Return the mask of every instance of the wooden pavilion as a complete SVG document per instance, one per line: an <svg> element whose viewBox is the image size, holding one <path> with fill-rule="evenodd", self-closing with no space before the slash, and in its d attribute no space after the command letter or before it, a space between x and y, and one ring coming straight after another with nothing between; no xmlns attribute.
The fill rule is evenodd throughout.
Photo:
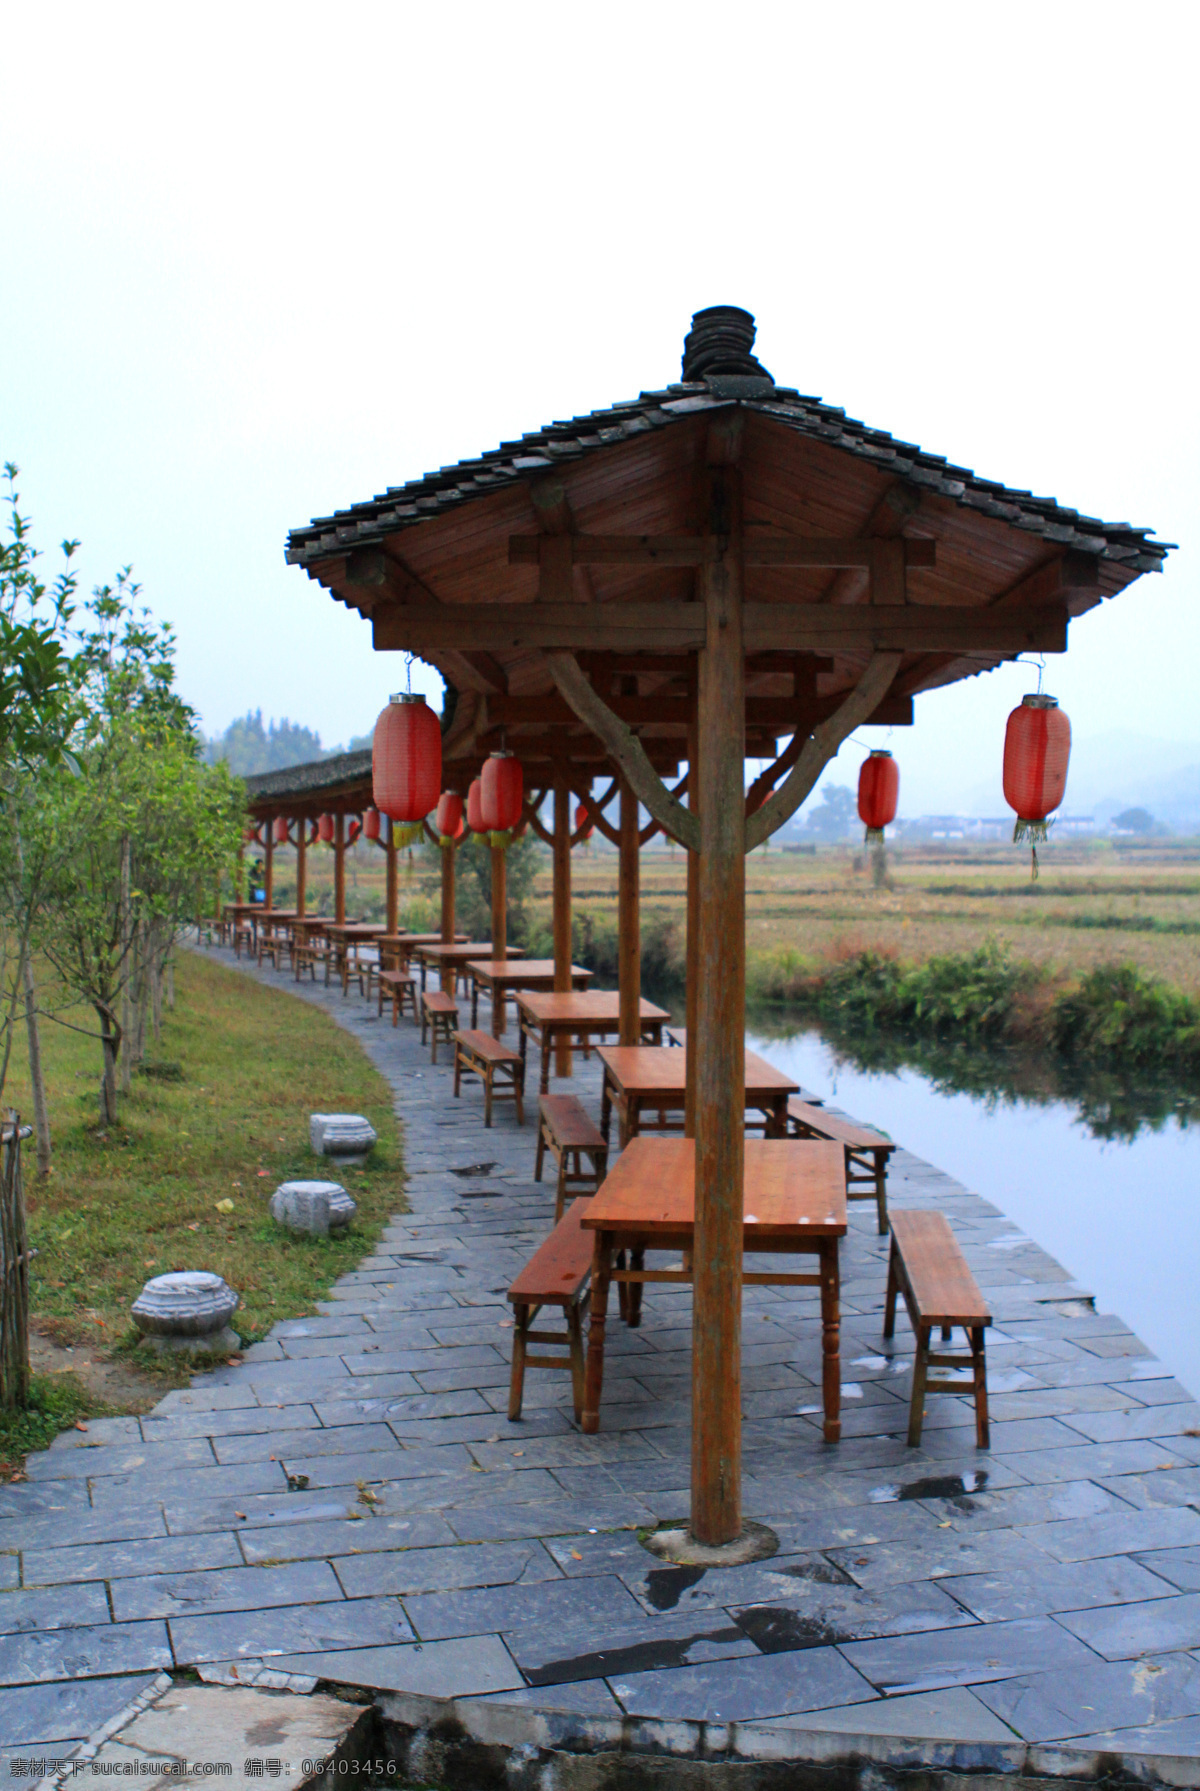
<svg viewBox="0 0 1200 1791"><path fill-rule="evenodd" d="M739 1370L743 1160L744 855L790 818L848 734L864 722L910 723L913 698L1031 651L1065 651L1069 622L1163 563L1167 549L1142 529L1105 522L979 477L775 382L753 356L754 319L736 307L714 307L693 318L679 383L584 417L556 424L292 531L286 557L371 624L375 650L414 652L437 667L448 685L443 754L448 786L464 789L486 755L504 740L523 760L528 785L556 790L555 858L569 834L567 792L588 801L591 775L614 775L622 792L622 891L636 919L637 802L688 851L688 1129L696 1139L691 1533L703 1544L730 1544L742 1532ZM771 761L747 791L744 760ZM667 787L686 763L686 791Z"/></svg>

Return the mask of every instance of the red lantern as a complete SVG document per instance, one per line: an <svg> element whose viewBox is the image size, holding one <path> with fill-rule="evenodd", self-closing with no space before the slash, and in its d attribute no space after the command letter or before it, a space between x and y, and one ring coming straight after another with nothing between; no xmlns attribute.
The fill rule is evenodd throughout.
<svg viewBox="0 0 1200 1791"><path fill-rule="evenodd" d="M882 749L875 749L861 766L858 785L858 814L866 829L866 841L882 842L884 830L895 818L898 803L899 777L898 767L891 753Z"/></svg>
<svg viewBox="0 0 1200 1791"><path fill-rule="evenodd" d="M273 824L273 839L276 844L286 844L288 840L288 819L284 816L277 816Z"/></svg>
<svg viewBox="0 0 1200 1791"><path fill-rule="evenodd" d="M320 840L325 843L331 843L334 838L335 826L334 817L330 814L322 814L318 822L318 835Z"/></svg>
<svg viewBox="0 0 1200 1791"><path fill-rule="evenodd" d="M463 832L463 798L455 792L443 792L438 801L436 815L436 828L443 841L450 840L457 840Z"/></svg>
<svg viewBox="0 0 1200 1791"><path fill-rule="evenodd" d="M1006 800L1017 816L1013 842L1031 840L1033 851L1033 876L1037 875L1036 843L1048 837L1047 818L1064 798L1069 763L1071 736L1069 720L1052 696L1030 693L1009 716L1006 729L1003 768L1003 787Z"/></svg>
<svg viewBox="0 0 1200 1791"><path fill-rule="evenodd" d="M371 841L378 841L381 833L381 817L378 809L371 807L365 813L362 830L366 838Z"/></svg>
<svg viewBox="0 0 1200 1791"><path fill-rule="evenodd" d="M472 834L481 835L487 831L482 817L482 780L478 778L470 784L467 800L467 824Z"/></svg>
<svg viewBox="0 0 1200 1791"><path fill-rule="evenodd" d="M352 846L358 838L362 830L362 825L360 820L356 817L349 822L347 834L347 843Z"/></svg>
<svg viewBox="0 0 1200 1791"><path fill-rule="evenodd" d="M375 807L400 823L420 822L435 807L441 785L442 761L440 721L420 695L394 694L376 722L373 743L373 793Z"/></svg>
<svg viewBox="0 0 1200 1791"><path fill-rule="evenodd" d="M244 829L243 836L243 844L249 844L256 841L257 837L257 829L253 826L248 826Z"/></svg>
<svg viewBox="0 0 1200 1791"><path fill-rule="evenodd" d="M491 754L484 765L481 776L481 813L484 830L505 833L515 828L521 818L523 809L523 775L519 761L508 751Z"/></svg>
<svg viewBox="0 0 1200 1791"><path fill-rule="evenodd" d="M585 804L581 803L576 807L574 815L574 827L581 841L589 840L594 830L594 825L590 818L589 811Z"/></svg>

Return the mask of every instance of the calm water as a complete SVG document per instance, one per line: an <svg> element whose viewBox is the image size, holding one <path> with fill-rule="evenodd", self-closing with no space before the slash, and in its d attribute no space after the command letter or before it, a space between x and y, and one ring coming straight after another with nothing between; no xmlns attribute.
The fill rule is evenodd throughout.
<svg viewBox="0 0 1200 1791"><path fill-rule="evenodd" d="M1095 1294L1098 1308L1119 1314L1191 1390L1200 1389L1200 1127L1182 1128L1172 1121L1161 1131L1144 1130L1131 1142L1106 1142L1093 1137L1068 1104L992 1104L974 1095L938 1092L916 1069L871 1074L839 1063L819 1033L806 1030L786 1039L749 1036L750 1046L816 1094L828 1097L861 1121L878 1125L897 1141L989 1199Z"/></svg>

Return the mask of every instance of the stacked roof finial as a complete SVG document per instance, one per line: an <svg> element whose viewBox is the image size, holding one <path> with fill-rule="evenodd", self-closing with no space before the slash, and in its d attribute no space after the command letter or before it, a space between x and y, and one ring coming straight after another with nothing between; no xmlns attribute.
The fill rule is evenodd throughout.
<svg viewBox="0 0 1200 1791"><path fill-rule="evenodd" d="M693 317L691 330L685 339L682 372L684 383L698 382L713 377L751 378L773 382L772 377L752 353L756 332L755 319L751 313L735 306L713 306L697 312Z"/></svg>

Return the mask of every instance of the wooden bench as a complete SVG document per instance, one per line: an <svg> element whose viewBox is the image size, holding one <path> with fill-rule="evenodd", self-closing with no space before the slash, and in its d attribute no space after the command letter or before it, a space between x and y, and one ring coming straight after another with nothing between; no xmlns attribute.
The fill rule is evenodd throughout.
<svg viewBox="0 0 1200 1791"><path fill-rule="evenodd" d="M428 1032L431 1040L431 1061L436 1065L439 1040L453 1047L453 1036L458 1027L458 1008L455 999L449 995L441 992L424 990L421 999L421 1043L425 1044Z"/></svg>
<svg viewBox="0 0 1200 1791"><path fill-rule="evenodd" d="M990 1447L984 1332L992 1320L983 1297L943 1214L928 1210L904 1210L891 1214L891 1244L883 1337L893 1337L897 1294L902 1292L916 1343L907 1445L915 1448L920 1442L927 1391L973 1392L978 1448ZM966 1331L970 1355L931 1351L932 1329L940 1326L942 1343L948 1343L956 1324ZM971 1381L929 1378L928 1368L971 1369Z"/></svg>
<svg viewBox="0 0 1200 1791"><path fill-rule="evenodd" d="M541 1182L546 1149L550 1150L558 1166L555 1213L555 1223L561 1220L568 1192L595 1194L607 1174L608 1145L577 1097L545 1094L539 1100L539 1127L534 1180ZM583 1157L590 1158L591 1169L584 1168Z"/></svg>
<svg viewBox="0 0 1200 1791"><path fill-rule="evenodd" d="M293 964L296 981L300 980L307 970L315 984L318 964L325 967L325 981L328 985L329 946L324 939L307 929L298 929L293 944Z"/></svg>
<svg viewBox="0 0 1200 1791"><path fill-rule="evenodd" d="M834 1115L797 1097L790 1097L787 1110L787 1136L831 1140L844 1145L847 1199L874 1199L877 1207L878 1232L881 1237L887 1234L888 1224L886 1187L888 1160L896 1148L894 1142L874 1130Z"/></svg>
<svg viewBox="0 0 1200 1791"><path fill-rule="evenodd" d="M416 978L413 972L391 971L384 970L379 974L377 1012L381 1018L385 996L390 996L392 1007L392 1025L397 1026L400 1013L406 1009L410 1012L415 1024L418 1019L416 995Z"/></svg>
<svg viewBox="0 0 1200 1791"><path fill-rule="evenodd" d="M254 929L250 921L240 921L235 924L233 935L233 944L236 957L241 958L243 947L249 955L253 955L255 950L255 940Z"/></svg>
<svg viewBox="0 0 1200 1791"><path fill-rule="evenodd" d="M513 1304L515 1321L508 1415L510 1422L521 1418L525 1367L564 1369L571 1373L575 1421L580 1422L583 1408L585 1367L582 1331L582 1309L589 1282L593 1256L593 1234L582 1229L581 1220L589 1205L588 1199L575 1201L509 1288L507 1298ZM566 1334L531 1328L540 1310L549 1304L561 1307L566 1324ZM553 1345L566 1350L566 1355L531 1355L528 1349L529 1343Z"/></svg>
<svg viewBox="0 0 1200 1791"><path fill-rule="evenodd" d="M485 1103L485 1127L491 1127L493 1100L511 1098L515 1104L518 1124L523 1126L524 1062L518 1052L480 1030L456 1030L452 1033L455 1070L454 1095L459 1097L462 1075L467 1074L478 1075L484 1083Z"/></svg>

